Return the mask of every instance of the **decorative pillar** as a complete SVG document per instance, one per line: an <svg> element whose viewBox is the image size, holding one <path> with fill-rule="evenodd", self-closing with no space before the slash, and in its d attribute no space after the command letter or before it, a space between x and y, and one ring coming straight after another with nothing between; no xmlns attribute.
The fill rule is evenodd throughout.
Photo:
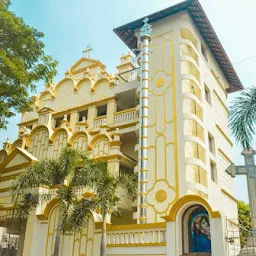
<svg viewBox="0 0 256 256"><path fill-rule="evenodd" d="M34 210L29 216L28 220L27 221L25 234L25 238L23 250L23 254L21 255L32 255L31 252L32 252L34 248L35 242L33 244L33 240L35 240L36 234L36 223L37 219L36 214L36 210Z"/></svg>
<svg viewBox="0 0 256 256"><path fill-rule="evenodd" d="M76 124L79 120L79 113L76 111L72 112L71 111L70 118L70 127L74 133L76 125Z"/></svg>
<svg viewBox="0 0 256 256"><path fill-rule="evenodd" d="M52 120L54 120L54 117L53 119L52 115L54 111L53 109L46 107L44 107L38 111L38 116L39 114L38 121L37 125L45 125L49 128L52 128Z"/></svg>
<svg viewBox="0 0 256 256"><path fill-rule="evenodd" d="M148 22L148 18L144 18L144 24L140 31L140 37L142 42L141 59L141 80L140 84L141 88L140 96L141 108L140 114L141 122L141 127L140 138L141 142L140 157L140 223L144 224L147 223L147 171L148 151L147 153L148 141L148 111L149 103L148 97L149 75L149 43L151 38L152 30L152 26Z"/></svg>
<svg viewBox="0 0 256 256"><path fill-rule="evenodd" d="M168 238L172 238L174 239L167 239L166 246L166 256L176 256L177 254L177 248L179 248L178 243L178 242L175 238L177 236L176 231L176 222L172 221L173 222L167 222L166 225L166 237Z"/></svg>
<svg viewBox="0 0 256 256"><path fill-rule="evenodd" d="M93 129L94 127L94 118L97 117L97 107L95 106L90 106L88 109L88 114L87 121L89 128L89 129Z"/></svg>
<svg viewBox="0 0 256 256"><path fill-rule="evenodd" d="M26 144L27 138L29 135L29 131L25 125L23 128L19 133L19 137L22 141L22 146L20 147L25 149L26 148Z"/></svg>
<svg viewBox="0 0 256 256"><path fill-rule="evenodd" d="M3 144L3 148L8 154L11 147L12 143L11 145L10 141L8 137L5 142Z"/></svg>
<svg viewBox="0 0 256 256"><path fill-rule="evenodd" d="M109 124L109 125L114 123L114 116L117 110L117 104L115 100L115 99L108 101L107 106L107 114L106 118L107 120L107 124Z"/></svg>
<svg viewBox="0 0 256 256"><path fill-rule="evenodd" d="M89 127L88 126L87 122L86 117L82 117L82 121L76 123L76 125L75 132L80 131L87 131L85 130Z"/></svg>

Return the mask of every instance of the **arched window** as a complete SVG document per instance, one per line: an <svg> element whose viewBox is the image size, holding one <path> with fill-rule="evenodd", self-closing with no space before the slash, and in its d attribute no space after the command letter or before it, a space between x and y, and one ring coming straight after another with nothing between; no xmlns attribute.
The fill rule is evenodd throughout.
<svg viewBox="0 0 256 256"><path fill-rule="evenodd" d="M63 149L66 148L67 144L67 133L65 132L60 132L56 137L54 141L53 148L53 158L55 158L59 157L60 154Z"/></svg>
<svg viewBox="0 0 256 256"><path fill-rule="evenodd" d="M104 157L109 155L109 151L110 145L108 139L99 139L95 144L93 150L93 157L95 158Z"/></svg>
<svg viewBox="0 0 256 256"><path fill-rule="evenodd" d="M40 160L43 159L47 158L48 145L49 141L49 136L48 131L44 129L41 129L36 132L36 133L32 135L31 141L29 147L29 152L34 156Z"/></svg>
<svg viewBox="0 0 256 256"><path fill-rule="evenodd" d="M73 148L79 151L86 151L87 147L87 136L85 135L80 135L74 140L73 144Z"/></svg>
<svg viewBox="0 0 256 256"><path fill-rule="evenodd" d="M86 255L91 256L93 252L94 231L95 225L94 221L92 217L90 217L87 222L85 227L82 228L80 232L74 232L73 249L73 256L78 255Z"/></svg>
<svg viewBox="0 0 256 256"><path fill-rule="evenodd" d="M46 251L45 256L49 256L53 255L54 249L55 240L58 226L59 210L58 205L51 210L49 217L48 227L47 236L46 247Z"/></svg>

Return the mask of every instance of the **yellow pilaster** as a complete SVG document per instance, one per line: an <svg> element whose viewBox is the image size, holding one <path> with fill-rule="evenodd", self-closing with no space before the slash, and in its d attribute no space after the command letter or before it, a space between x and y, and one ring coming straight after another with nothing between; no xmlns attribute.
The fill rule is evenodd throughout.
<svg viewBox="0 0 256 256"><path fill-rule="evenodd" d="M88 109L88 117L87 121L89 129L95 128L94 127L94 118L97 117L97 110L96 106L90 106Z"/></svg>
<svg viewBox="0 0 256 256"><path fill-rule="evenodd" d="M31 255L31 251L33 242L34 232L36 216L35 210L29 217L27 223L25 237L26 238L24 244L23 255Z"/></svg>
<svg viewBox="0 0 256 256"><path fill-rule="evenodd" d="M119 173L120 162L119 159L112 159L108 161L108 167L112 172L114 174L118 175Z"/></svg>
<svg viewBox="0 0 256 256"><path fill-rule="evenodd" d="M113 124L114 122L114 115L117 109L117 104L115 100L112 100L108 102L107 105L107 124Z"/></svg>
<svg viewBox="0 0 256 256"><path fill-rule="evenodd" d="M78 123L79 117L79 113L75 111L71 113L70 118L70 129L71 127L72 131L75 131L75 125L77 121Z"/></svg>

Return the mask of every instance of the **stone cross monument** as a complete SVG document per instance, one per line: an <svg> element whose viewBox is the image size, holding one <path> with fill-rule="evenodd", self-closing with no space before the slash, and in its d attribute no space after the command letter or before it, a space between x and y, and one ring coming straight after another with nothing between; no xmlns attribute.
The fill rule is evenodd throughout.
<svg viewBox="0 0 256 256"><path fill-rule="evenodd" d="M226 172L233 177L237 175L246 175L249 199L250 208L251 212L252 226L252 237L249 237L247 243L247 247L242 249L240 253L240 255L245 255L252 256L256 255L256 167L254 161L254 156L256 153L256 151L251 148L247 150L243 150L241 154L244 156L245 161L245 165L243 166L236 166L232 163L228 168Z"/></svg>

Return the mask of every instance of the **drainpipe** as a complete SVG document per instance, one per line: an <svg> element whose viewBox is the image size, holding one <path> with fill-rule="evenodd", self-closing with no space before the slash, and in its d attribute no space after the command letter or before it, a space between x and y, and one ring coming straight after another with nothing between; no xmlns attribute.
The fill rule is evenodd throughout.
<svg viewBox="0 0 256 256"><path fill-rule="evenodd" d="M149 75L149 43L151 38L152 30L151 26L148 22L148 18L143 19L144 24L140 31L140 38L142 42L141 59L141 73L140 84L141 90L140 94L141 110L140 112L141 124L140 141L141 139L140 160L140 223L143 224L147 223L147 184L148 182L147 177L147 173L148 149L148 114L149 102L148 97Z"/></svg>

